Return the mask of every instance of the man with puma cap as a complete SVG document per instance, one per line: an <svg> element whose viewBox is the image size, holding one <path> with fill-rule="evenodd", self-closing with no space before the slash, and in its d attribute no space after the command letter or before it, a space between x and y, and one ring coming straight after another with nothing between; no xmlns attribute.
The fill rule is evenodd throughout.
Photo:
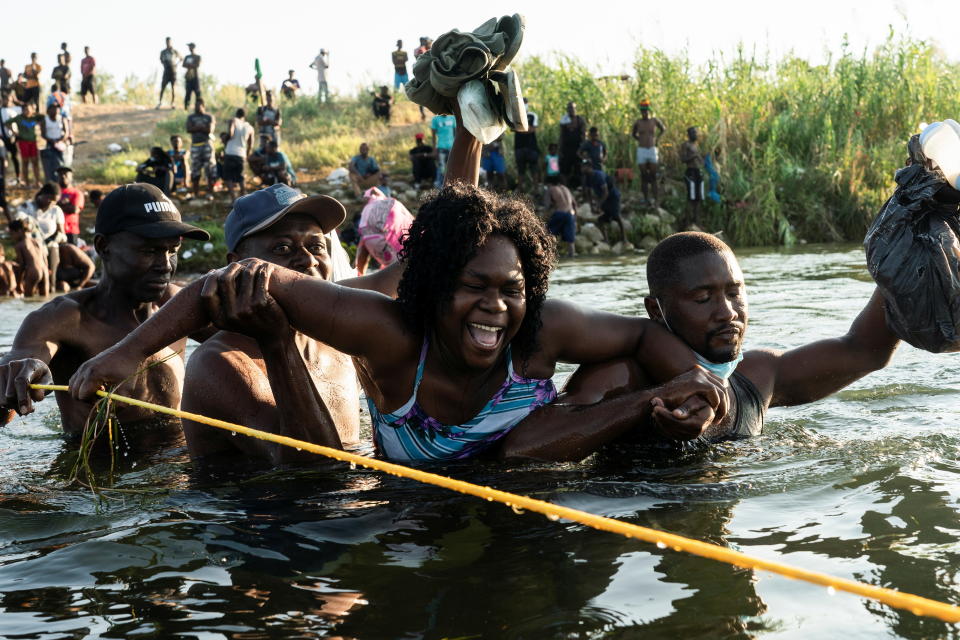
<svg viewBox="0 0 960 640"><path fill-rule="evenodd" d="M181 239L209 240L208 232L183 222L176 205L157 188L149 184L134 183L121 186L110 193L99 206L96 219L94 245L102 264L102 274L97 286L59 296L25 317L9 352L0 359L0 409L10 409L22 415L35 411L34 403L43 399L44 392L28 388L31 383L66 383L81 363L114 345L154 313L180 289L170 281L176 268ZM150 365L120 386L119 393L167 406L179 407L184 370L183 352L186 340L181 340L151 357ZM123 431L121 440L134 451L149 452L164 444L174 443L183 436L178 423L156 424L155 415L141 408L117 405L117 417ZM93 404L72 399L68 393L56 393L65 435L79 439ZM138 428L135 423L149 419L153 427Z"/></svg>

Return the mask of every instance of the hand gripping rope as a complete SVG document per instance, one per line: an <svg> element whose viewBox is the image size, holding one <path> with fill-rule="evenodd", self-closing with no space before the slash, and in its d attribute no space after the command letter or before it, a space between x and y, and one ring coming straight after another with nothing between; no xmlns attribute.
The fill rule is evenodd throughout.
<svg viewBox="0 0 960 640"><path fill-rule="evenodd" d="M287 446L405 478L505 504L516 511L527 510L543 514L552 520L564 519L577 522L599 530L607 531L655 544L662 549L669 548L745 568L764 570L781 576L827 587L830 592L845 591L923 616L934 617L947 622L960 622L960 607L910 594L804 569L779 562L755 557L720 546L640 526L531 498L477 485L393 463L265 432L239 425L99 390L97 394L104 398ZM31 384L32 389L56 391L70 391L66 385L51 385Z"/></svg>

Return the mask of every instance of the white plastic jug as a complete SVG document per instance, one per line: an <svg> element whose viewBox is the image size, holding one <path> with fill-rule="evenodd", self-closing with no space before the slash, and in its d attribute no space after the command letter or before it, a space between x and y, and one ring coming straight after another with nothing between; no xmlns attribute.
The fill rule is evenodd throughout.
<svg viewBox="0 0 960 640"><path fill-rule="evenodd" d="M923 153L937 167L941 170L949 184L955 188L960 188L958 181L960 177L960 123L949 118L941 122L934 122L927 126L920 135L920 142Z"/></svg>
<svg viewBox="0 0 960 640"><path fill-rule="evenodd" d="M487 144L495 140L506 131L506 125L490 103L485 84L478 80L472 80L461 86L458 92L458 100L464 127L483 144Z"/></svg>

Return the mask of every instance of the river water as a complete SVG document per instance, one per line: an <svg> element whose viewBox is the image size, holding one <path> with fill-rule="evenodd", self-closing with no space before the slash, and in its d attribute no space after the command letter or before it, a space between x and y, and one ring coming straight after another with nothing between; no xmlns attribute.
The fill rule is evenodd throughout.
<svg viewBox="0 0 960 640"><path fill-rule="evenodd" d="M134 491L97 500L89 491L66 484L56 405L49 399L38 413L0 430L0 638L508 638L960 638L956 627L815 586L736 568L534 514L516 514L507 507L339 464L318 463L317 467L199 476L182 454L136 468L126 464L117 485ZM477 463L435 467L440 473L732 547L751 554L960 605L960 568L960 355L932 355L903 345L890 366L826 400L806 406L770 411L763 436L677 457L638 451L572 465ZM741 252L752 314L746 346L782 348L844 333L873 290L859 247L822 245L789 252ZM622 313L642 313L643 259L566 262L555 275L550 295ZM0 350L7 348L23 316L38 305L32 302L0 301Z"/></svg>

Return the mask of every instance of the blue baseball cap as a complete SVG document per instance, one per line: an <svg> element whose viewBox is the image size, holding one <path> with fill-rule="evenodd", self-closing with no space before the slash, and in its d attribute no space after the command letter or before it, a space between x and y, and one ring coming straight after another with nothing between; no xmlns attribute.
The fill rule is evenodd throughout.
<svg viewBox="0 0 960 640"><path fill-rule="evenodd" d="M326 195L307 196L298 190L282 184L276 184L266 188L244 195L236 200L224 223L225 239L229 251L234 251L242 239L268 228L290 213L300 213L309 215L315 219L324 233L328 233L344 221L346 214L345 208L338 200Z"/></svg>

